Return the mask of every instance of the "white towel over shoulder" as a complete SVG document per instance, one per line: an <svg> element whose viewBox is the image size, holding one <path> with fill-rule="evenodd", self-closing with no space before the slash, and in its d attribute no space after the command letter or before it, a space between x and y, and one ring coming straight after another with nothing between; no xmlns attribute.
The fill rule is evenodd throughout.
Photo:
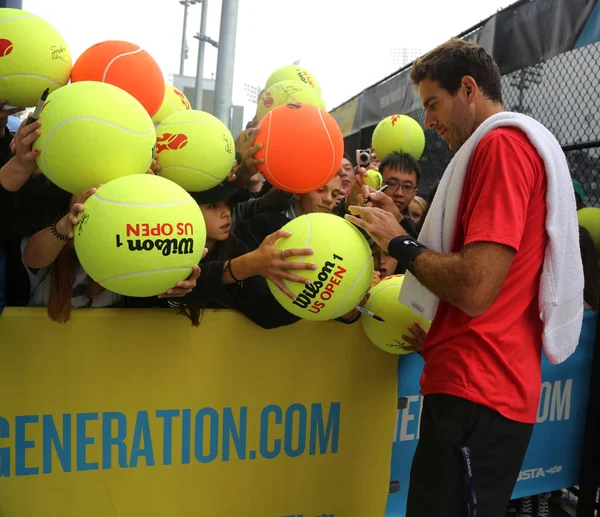
<svg viewBox="0 0 600 517"><path fill-rule="evenodd" d="M574 352L578 344L583 315L583 270L579 248L579 233L574 194L566 158L554 136L542 125L530 117L518 113L502 112L487 119L473 134L456 154L448 166L441 180L433 202L418 240L434 251L446 253L451 252L464 183L470 159L480 140L489 132L500 127L517 127L525 133L543 161L547 177L547 202L546 228L548 239L541 277L539 302L540 316L544 324L543 337L544 350L550 362L556 364L562 362ZM406 273L399 299L416 313L429 319L433 319L439 301L437 297L420 284L411 273Z"/></svg>

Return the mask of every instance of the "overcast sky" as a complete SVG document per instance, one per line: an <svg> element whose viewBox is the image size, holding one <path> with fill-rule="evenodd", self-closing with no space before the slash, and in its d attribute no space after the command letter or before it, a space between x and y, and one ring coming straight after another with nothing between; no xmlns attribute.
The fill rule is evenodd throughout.
<svg viewBox="0 0 600 517"><path fill-rule="evenodd" d="M367 1L351 0L239 0L233 102L245 106L245 122L253 117L256 106L250 103L244 90L245 84L263 86L272 71L297 60L315 75L320 83L327 108L332 109L395 70L389 49L406 47L427 50L479 22L512 2L508 0L371 0ZM75 59L89 46L104 40L117 39L130 41L144 47L159 63L168 82L170 75L179 71L179 65L184 7L176 0L23 0L23 8L44 18L56 27L66 40ZM189 8L188 35L189 56L184 67L186 75L195 75L198 44L192 36L198 32L201 6L195 5ZM221 0L206 0L208 4L207 35L218 41ZM206 44L204 76L210 78L216 71L217 50Z"/></svg>

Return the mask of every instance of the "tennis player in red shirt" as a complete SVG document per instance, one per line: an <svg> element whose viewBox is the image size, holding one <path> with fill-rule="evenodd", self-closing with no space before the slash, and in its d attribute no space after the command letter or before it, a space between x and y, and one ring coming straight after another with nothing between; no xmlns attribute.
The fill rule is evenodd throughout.
<svg viewBox="0 0 600 517"><path fill-rule="evenodd" d="M543 162L523 131L513 127L501 127L488 132L477 145L468 164L451 254L436 253L414 241L414 246L401 246L408 238L392 214L377 208L356 208L350 211L361 217L347 217L370 234L379 245L405 266L429 290L441 300L423 349L425 363L421 384L424 401L419 444L413 461L406 517L503 517L519 473L537 415L541 385L542 323L537 305L547 235L545 228L547 179ZM436 130L456 153L485 119L503 111L500 73L496 62L480 45L452 39L415 62L410 77L418 87L426 114L425 127ZM370 193L375 205L378 195Z"/></svg>

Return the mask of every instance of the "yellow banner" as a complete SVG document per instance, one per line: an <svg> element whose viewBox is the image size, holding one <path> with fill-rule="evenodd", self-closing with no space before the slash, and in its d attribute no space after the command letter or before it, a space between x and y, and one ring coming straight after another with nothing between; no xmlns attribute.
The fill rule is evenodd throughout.
<svg viewBox="0 0 600 517"><path fill-rule="evenodd" d="M333 116L341 130L344 137L345 137L351 134L353 129L359 100L359 95L341 106L332 111L331 114Z"/></svg>
<svg viewBox="0 0 600 517"><path fill-rule="evenodd" d="M391 443L397 404L396 358L379 350L366 339L359 324L300 322L292 326L266 332L237 314L224 311L206 313L199 328L192 328L187 320L167 310L125 310L91 309L75 311L73 322L63 326L49 321L44 309L7 309L0 318L2 356L0 367L0 515L4 517L289 517L359 517L384 515L390 477Z"/></svg>

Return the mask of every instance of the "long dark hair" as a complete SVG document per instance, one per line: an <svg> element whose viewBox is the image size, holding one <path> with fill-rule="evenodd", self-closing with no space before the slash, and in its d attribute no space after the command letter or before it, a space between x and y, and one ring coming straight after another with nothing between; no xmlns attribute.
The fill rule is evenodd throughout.
<svg viewBox="0 0 600 517"><path fill-rule="evenodd" d="M200 264L215 261L223 262L237 257L236 250L238 247L238 240L234 234L231 232L227 240L221 241L217 241L213 250L207 254ZM198 327L201 319L208 304L206 303L192 303L188 305L179 307L177 312L185 316L190 319L193 326ZM216 304L215 309L229 307L231 303L231 298L225 295L225 298L219 299Z"/></svg>
<svg viewBox="0 0 600 517"><path fill-rule="evenodd" d="M49 266L48 271L50 281L49 286L47 312L49 317L54 321L61 323L65 323L70 320L72 305L72 290L74 275L78 262L74 248L68 246L64 246L53 263Z"/></svg>

